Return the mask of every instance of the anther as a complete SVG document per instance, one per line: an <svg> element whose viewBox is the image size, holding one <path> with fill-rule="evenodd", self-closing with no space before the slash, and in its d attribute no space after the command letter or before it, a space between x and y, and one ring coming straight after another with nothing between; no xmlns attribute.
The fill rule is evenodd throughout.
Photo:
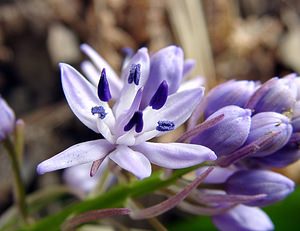
<svg viewBox="0 0 300 231"><path fill-rule="evenodd" d="M157 125L156 130L161 131L161 132L170 131L175 129L175 125L174 122L165 120L166 121L158 121L158 127Z"/></svg>
<svg viewBox="0 0 300 231"><path fill-rule="evenodd" d="M128 131L132 129L135 125L135 130L138 134L139 133L142 131L143 127L143 115L142 111L136 111L132 117L126 125L125 124L124 131Z"/></svg>
<svg viewBox="0 0 300 231"><path fill-rule="evenodd" d="M167 99L168 95L168 85L166 81L164 81L166 80L162 81L158 88L153 96L150 101L149 106L152 106L153 109L157 110L164 106L165 103Z"/></svg>
<svg viewBox="0 0 300 231"><path fill-rule="evenodd" d="M108 83L106 75L106 71L105 68L103 68L99 82L98 87L98 96L101 101L107 102L111 99L111 95L109 87L109 83Z"/></svg>
<svg viewBox="0 0 300 231"><path fill-rule="evenodd" d="M104 119L107 114L105 111L105 109L101 106L94 106L96 107L92 107L91 112L94 116L94 114L98 114L98 115L100 119Z"/></svg>
<svg viewBox="0 0 300 231"><path fill-rule="evenodd" d="M131 84L133 82L136 84L134 85L138 85L139 83L141 71L140 72L141 65L139 64L132 64L130 68L128 79L128 83Z"/></svg>

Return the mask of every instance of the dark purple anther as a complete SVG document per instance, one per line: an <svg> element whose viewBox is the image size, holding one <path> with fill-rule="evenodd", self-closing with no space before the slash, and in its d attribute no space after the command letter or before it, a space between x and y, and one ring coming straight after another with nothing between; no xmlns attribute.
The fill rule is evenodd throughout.
<svg viewBox="0 0 300 231"><path fill-rule="evenodd" d="M168 95L168 85L166 81L164 81L166 80L162 81L157 90L153 96L150 101L149 106L152 106L153 109L157 110L164 106L165 103L167 99Z"/></svg>
<svg viewBox="0 0 300 231"><path fill-rule="evenodd" d="M141 65L139 64L132 64L130 68L130 72L128 78L128 82L130 85L133 81L135 84L136 85L140 84L139 83L141 71L140 72Z"/></svg>
<svg viewBox="0 0 300 231"><path fill-rule="evenodd" d="M158 121L158 127L157 125L156 130L163 132L166 131L170 131L175 129L175 124L171 121L167 121L168 120L164 121Z"/></svg>
<svg viewBox="0 0 300 231"><path fill-rule="evenodd" d="M142 111L136 111L132 117L126 125L125 124L124 131L128 131L132 129L135 124L135 130L138 134L139 133L142 131L143 127L143 115Z"/></svg>
<svg viewBox="0 0 300 231"><path fill-rule="evenodd" d="M109 87L109 84L107 80L105 68L104 67L101 73L101 76L98 85L98 96L101 101L107 102L111 99L111 95Z"/></svg>
<svg viewBox="0 0 300 231"><path fill-rule="evenodd" d="M107 113L106 113L104 108L101 106L96 106L91 109L91 112L94 116L94 114L98 114L98 115L100 119L104 119Z"/></svg>

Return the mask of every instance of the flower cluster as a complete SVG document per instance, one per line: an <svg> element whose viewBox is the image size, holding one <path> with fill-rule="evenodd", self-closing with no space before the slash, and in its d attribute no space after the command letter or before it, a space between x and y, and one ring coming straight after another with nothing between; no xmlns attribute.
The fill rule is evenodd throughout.
<svg viewBox="0 0 300 231"><path fill-rule="evenodd" d="M223 119L212 126L198 132L192 132L193 136L188 137L190 143L204 145L214 151L219 158L216 162L219 167L206 178L207 189L199 191L201 199L196 209L185 205L184 209L194 213L212 215L214 224L221 230L274 230L273 224L266 214L257 207L269 205L283 199L294 190L294 182L281 174L270 171L270 168L286 166L300 159L299 142L299 120L300 78L293 74L280 78L273 78L263 84L251 81L236 81L232 80L219 85L211 90L205 97L193 117L190 127L195 126L195 122L202 115L207 122L223 114ZM219 189L210 189L210 185L216 186L217 183ZM204 171L200 168L199 172Z"/></svg>
<svg viewBox="0 0 300 231"><path fill-rule="evenodd" d="M106 165L109 159L122 168L130 172L140 179L151 176L151 163L164 168L175 169L193 166L208 161L217 167L206 177L204 186L189 195L194 203L186 202L178 203L182 209L191 213L211 216L215 225L222 231L233 230L274 230L271 219L258 207L266 206L283 199L294 190L294 182L282 175L268 170L274 167L282 167L294 162L300 158L298 146L300 139L300 78L295 75L290 75L283 78L274 78L263 84L252 81L229 81L214 88L204 97L201 77L186 81L184 78L194 65L189 59L185 61L182 50L174 45L160 50L150 56L146 48L141 48L134 54L129 52L124 62L120 78L105 60L85 43L80 49L91 59L83 62L81 67L85 77L72 67L66 64L60 64L62 85L68 104L76 116L89 128L100 135L100 139L77 144L39 164L36 170L41 174L52 171L79 165L90 169L90 176L95 175L99 167ZM179 127L190 118L188 131L175 143L154 143L151 139L165 134ZM95 183L89 184L83 176L84 191L89 191ZM196 172L202 176L209 173L203 167ZM66 171L67 180L73 178L71 184L76 185L73 172L69 178ZM197 125L198 118L204 118L204 122Z"/></svg>
<svg viewBox="0 0 300 231"><path fill-rule="evenodd" d="M60 64L62 85L68 103L75 115L89 128L104 136L100 139L77 144L38 165L37 169L40 174L55 170L95 161L99 162L108 158L124 169L128 170L140 179L150 176L151 172L151 163L162 167L174 169L192 166L208 160L216 160L216 155L208 148L201 145L178 143L158 143L146 141L165 134L179 127L188 119L203 96L204 88L194 81L180 85L184 76L190 68L190 63L185 64L182 50L178 47L172 46L162 49L150 57L146 48L141 48L125 62L122 71L120 79L110 66L90 47L85 44L81 46L82 50L91 60L82 63L82 67L87 79L72 67L66 64Z"/></svg>

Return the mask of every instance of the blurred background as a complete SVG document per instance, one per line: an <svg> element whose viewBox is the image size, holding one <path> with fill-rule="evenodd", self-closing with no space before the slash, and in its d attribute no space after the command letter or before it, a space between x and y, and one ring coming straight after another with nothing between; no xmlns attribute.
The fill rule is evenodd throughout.
<svg viewBox="0 0 300 231"><path fill-rule="evenodd" d="M129 47L135 49L146 45L151 52L171 44L177 44L184 49L186 58L194 58L198 63L192 75L200 75L205 76L208 89L221 82L231 79L248 79L264 81L274 76L281 76L293 72L300 72L300 0L275 0L271 1L251 0L100 0L0 0L0 92L16 112L17 116L24 118L26 125L26 149L23 169L28 193L42 187L61 182L60 172L37 177L35 170L36 164L75 143L98 137L94 133L79 122L71 112L67 105L62 92L58 67L58 62L66 62L78 68L83 56L79 50L79 44L86 43L92 45L116 70L120 70L123 58L122 48ZM291 227L286 229L288 224L293 225L293 218L300 210L300 194L299 190L286 201L267 209L279 230L298 230ZM11 205L12 200L9 162L0 148L0 213ZM208 220L182 215L178 220L170 223L170 230L182 230L181 221L189 220L190 225L195 224L195 231L204 226L206 230L214 230ZM293 179L299 182L300 176L300 163L296 164L282 171ZM285 217L289 213L289 220Z"/></svg>

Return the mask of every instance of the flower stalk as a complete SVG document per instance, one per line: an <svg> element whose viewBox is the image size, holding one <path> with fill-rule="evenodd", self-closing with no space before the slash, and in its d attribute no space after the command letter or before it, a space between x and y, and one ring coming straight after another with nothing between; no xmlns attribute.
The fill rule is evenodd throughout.
<svg viewBox="0 0 300 231"><path fill-rule="evenodd" d="M17 205L22 219L24 223L28 223L28 213L26 204L25 199L25 190L21 175L20 164L19 164L17 151L14 145L14 144L10 138L7 138L3 143L4 146L7 151L9 157L11 162L13 176L14 178L14 193L15 201Z"/></svg>

